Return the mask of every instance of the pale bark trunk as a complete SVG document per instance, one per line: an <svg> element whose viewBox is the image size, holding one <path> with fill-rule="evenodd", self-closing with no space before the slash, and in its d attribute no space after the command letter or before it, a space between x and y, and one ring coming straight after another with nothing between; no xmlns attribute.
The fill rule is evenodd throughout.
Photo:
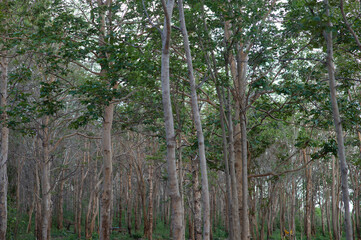
<svg viewBox="0 0 361 240"><path fill-rule="evenodd" d="M295 177L292 177L292 186L291 201L290 226L289 230L290 234L290 239L293 240L295 239L295 234L296 226L295 222L296 200L296 184Z"/></svg>
<svg viewBox="0 0 361 240"><path fill-rule="evenodd" d="M198 165L194 159L192 162L193 186L194 206L194 211L193 209L194 215L194 231L195 239L197 240L201 240L202 238L202 226L201 207L201 195L199 183L198 170Z"/></svg>
<svg viewBox="0 0 361 240"><path fill-rule="evenodd" d="M98 214L99 202L98 195L99 187L101 183L101 180L99 180L100 174L97 173L97 160L94 167L93 165L93 169L92 173L93 177L91 181L91 190L88 204L86 217L85 222L85 235L86 239L90 239L94 230L95 226L95 221Z"/></svg>
<svg viewBox="0 0 361 240"><path fill-rule="evenodd" d="M65 179L64 178L64 173L62 172L61 176L61 180L59 184L59 192L58 209L58 215L57 219L58 227L59 230L63 229L64 211L63 210L64 198L63 194L64 190Z"/></svg>
<svg viewBox="0 0 361 240"><path fill-rule="evenodd" d="M50 185L51 163L49 155L49 116L45 116L43 120L42 141L42 146L43 150L42 154L41 173L42 171L41 180L41 191L42 195L41 208L42 209L41 214L41 239L44 240L50 239L51 215L51 196Z"/></svg>
<svg viewBox="0 0 361 240"><path fill-rule="evenodd" d="M119 188L119 195L118 210L119 220L118 221L119 232L123 231L122 230L122 222L123 208L123 204L122 200L124 195L122 194L124 193L122 187L123 189L123 183L122 176L123 172L121 171L120 171Z"/></svg>
<svg viewBox="0 0 361 240"><path fill-rule="evenodd" d="M322 200L321 195L319 199L319 203L321 214L321 223L322 231L322 235L325 235L325 231L324 216L324 211L323 207L324 209L324 204L322 204Z"/></svg>
<svg viewBox="0 0 361 240"><path fill-rule="evenodd" d="M149 240L152 240L153 230L153 201L154 203L153 194L153 173L154 169L152 163L149 167L149 179L148 177L149 185L149 195L148 214L148 236L147 236Z"/></svg>
<svg viewBox="0 0 361 240"><path fill-rule="evenodd" d="M337 211L338 207L338 203L336 195L336 189L338 189L337 178L337 167L335 163L335 161L336 161L334 156L332 156L332 184L331 188L332 204L332 220L333 232L333 236L335 240L339 240L340 238L339 234L338 217L338 213Z"/></svg>
<svg viewBox="0 0 361 240"><path fill-rule="evenodd" d="M84 181L87 175L88 169L85 173L84 171L84 167L87 161L87 152L84 152L83 161L84 162L79 164L81 164L81 170L78 182L77 202L76 205L77 205L76 210L76 220L74 224L75 224L78 237L79 238L81 238L81 223L82 211L83 189ZM85 149L87 149L87 144L85 144Z"/></svg>
<svg viewBox="0 0 361 240"><path fill-rule="evenodd" d="M333 60L333 47L332 34L331 30L328 31L324 30L324 36L327 43L327 56L326 61L328 72L329 77L330 95L331 100L333 117L334 121L335 129L337 137L338 151L338 156L340 164L341 178L342 199L343 201L345 212L345 224L346 240L353 240L352 222L351 221L349 201L348 173L348 169L346 160L343 133L341 121L338 106L336 93L335 70ZM330 16L330 8L328 0L324 0L326 7L326 15ZM330 20L328 20L328 27L332 28L332 24Z"/></svg>
<svg viewBox="0 0 361 240"><path fill-rule="evenodd" d="M104 103L105 107L103 115L102 143L103 159L103 182L100 203L100 240L106 240L110 239L111 229L111 223L112 189L112 147L111 134L114 110L114 104L111 99L109 103ZM108 21L106 21L106 11L110 11L109 9L112 3L111 0L104 2L102 0L98 0L98 6L100 10L99 17L100 21L99 38L99 46L104 47L106 43L105 36L107 34L111 34L112 31L111 20L108 15ZM107 77L107 68L110 66L101 65L101 77ZM107 54L102 51L100 53L100 58L107 58ZM117 88L116 83L111 87ZM109 32L106 33L106 27L108 27Z"/></svg>
<svg viewBox="0 0 361 240"><path fill-rule="evenodd" d="M111 216L110 212L111 208L112 180L112 154L111 135L112 123L113 119L114 105L113 103L109 103L109 104L105 109L104 114L102 139L103 157L103 191L101 197L101 205L100 220L101 224L100 231L100 240L106 240L110 239L111 229L111 221L110 216Z"/></svg>
<svg viewBox="0 0 361 240"><path fill-rule="evenodd" d="M28 214L28 223L26 233L29 233L31 230L32 220L32 216L34 211L35 205L35 197L36 199L35 190L33 194L32 195L32 199L33 197L32 201Z"/></svg>
<svg viewBox="0 0 361 240"><path fill-rule="evenodd" d="M172 209L171 232L171 237L175 240L180 240L184 239L184 228L183 224L184 218L184 211L180 194L176 165L175 148L176 147L173 114L170 96L170 71L169 73L170 41L171 21L174 5L174 0L169 0L167 4L162 0L165 16L164 27L162 37L162 48L161 69L162 91L164 114L167 148L167 159L169 183L169 194L171 198Z"/></svg>
<svg viewBox="0 0 361 240"><path fill-rule="evenodd" d="M239 92L237 96L240 100L240 110L239 115L241 135L242 159L242 240L246 240L250 239L249 229L248 198L248 171L247 136L247 118L246 114L247 110L247 100L246 91L247 83L246 76L248 64L248 53L242 51L240 46L237 46L237 79L239 83Z"/></svg>
<svg viewBox="0 0 361 240"><path fill-rule="evenodd" d="M94 193L95 192L91 191L88 204L87 209L87 211L85 221L85 235L86 239L89 239L91 236L91 234L89 230L90 230L90 223L91 215L92 205L94 205L93 200L94 196L93 198Z"/></svg>
<svg viewBox="0 0 361 240"><path fill-rule="evenodd" d="M203 239L208 240L210 237L210 202L208 181L207 166L205 152L204 136L203 133L202 126L199 109L197 97L196 86L193 70L192 58L189 43L188 35L186 27L184 14L183 7L183 0L178 0L180 21L183 37L184 47L186 55L189 77L190 82L191 94L192 109L194 121L197 133L198 143L198 150L199 154L200 166L202 181L202 194L203 228Z"/></svg>
<svg viewBox="0 0 361 240"><path fill-rule="evenodd" d="M279 206L280 210L279 211L280 231L281 238L282 240L285 236L285 209L284 194L281 188L279 195Z"/></svg>
<svg viewBox="0 0 361 240"><path fill-rule="evenodd" d="M332 239L331 225L330 222L329 205L328 203L330 195L329 192L330 192L328 188L324 187L325 205L324 203L325 209L326 221L328 234L330 239ZM325 171L323 178L323 186L327 186L326 185L325 175L327 174Z"/></svg>
<svg viewBox="0 0 361 240"><path fill-rule="evenodd" d="M130 165L129 164L129 169L127 173L127 190L126 194L127 202L127 225L128 233L131 234L132 227L131 224L131 210L132 206L131 201L132 185L131 178L132 169Z"/></svg>
<svg viewBox="0 0 361 240"><path fill-rule="evenodd" d="M311 211L312 205L311 207L312 201L312 170L311 165L308 165L305 169L306 192L305 209L305 233L308 240L311 240L312 236L311 231ZM304 164L306 164L309 160L308 155L306 149L303 149L302 152L303 152L303 156Z"/></svg>
<svg viewBox="0 0 361 240"><path fill-rule="evenodd" d="M41 196L40 191L40 178L39 173L40 171L38 162L37 161L35 169L35 173L36 191L35 189L37 199L35 200L36 204L35 223L35 232L34 232L36 239L41 240L41 215L42 217L41 210L41 198L38 198ZM40 158L40 157L38 153L39 143L38 138L36 141L36 148L37 152L36 156Z"/></svg>
<svg viewBox="0 0 361 240"><path fill-rule="evenodd" d="M4 110L1 115L0 119L2 123L1 124L0 163L0 239L5 239L7 230L7 195L8 187L7 166L8 156L9 134L9 130L6 125L7 118L7 114L5 110L6 109L8 92L7 94L8 71L8 67L9 61L7 57L1 57L0 62L1 77L0 82L0 107ZM1 52L1 56L2 55L6 56L7 52L5 51Z"/></svg>

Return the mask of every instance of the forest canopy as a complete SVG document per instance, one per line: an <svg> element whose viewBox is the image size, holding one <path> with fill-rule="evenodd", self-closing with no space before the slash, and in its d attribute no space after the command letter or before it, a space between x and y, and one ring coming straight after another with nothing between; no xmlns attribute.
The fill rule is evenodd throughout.
<svg viewBox="0 0 361 240"><path fill-rule="evenodd" d="M140 0L42 0L36 1L0 0L0 239L175 239L209 240L223 239L238 240L259 239L361 239L361 90L361 2L353 0L253 0L246 1Z"/></svg>

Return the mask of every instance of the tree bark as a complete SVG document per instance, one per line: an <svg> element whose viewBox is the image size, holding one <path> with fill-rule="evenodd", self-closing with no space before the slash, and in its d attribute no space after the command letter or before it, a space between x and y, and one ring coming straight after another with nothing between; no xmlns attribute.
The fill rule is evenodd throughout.
<svg viewBox="0 0 361 240"><path fill-rule="evenodd" d="M335 164L335 160L336 161L334 156L332 156L332 184L331 188L332 206L332 222L333 236L335 240L339 240L340 238L339 234L338 215L338 210L337 212L338 206L338 201L336 195L336 189L338 189L337 172L337 164Z"/></svg>
<svg viewBox="0 0 361 240"><path fill-rule="evenodd" d="M201 206L201 195L199 183L198 170L198 165L196 161L197 160L192 160L192 164L193 184L193 190L194 204L194 208L193 213L194 211L194 218L193 216L194 222L194 231L195 239L197 240L201 240L202 238L202 225Z"/></svg>
<svg viewBox="0 0 361 240"><path fill-rule="evenodd" d="M63 208L64 200L64 196L63 196L65 180L64 177L64 172L62 172L61 175L61 180L59 184L59 190L58 211L57 220L58 228L59 230L63 229L64 213Z"/></svg>
<svg viewBox="0 0 361 240"><path fill-rule="evenodd" d="M229 155L230 173L231 183L232 195L232 199L233 205L232 203L233 210L232 208L233 213L232 218L233 216L233 234L234 240L241 239L241 234L240 221L238 196L237 181L235 166L235 160L234 139L234 135L233 126L232 115L230 105L230 93L229 93L227 105L228 113L228 124L229 146Z"/></svg>
<svg viewBox="0 0 361 240"><path fill-rule="evenodd" d="M188 68L189 79L190 81L192 109L194 121L197 133L198 145L198 150L200 163L200 167L202 180L202 194L203 228L203 240L208 240L210 237L210 202L208 181L207 166L205 151L204 137L202 127L197 97L196 86L193 70L193 66L192 59L189 42L188 35L186 27L183 6L183 0L178 0L180 22L183 36L184 47L186 55L186 59Z"/></svg>
<svg viewBox="0 0 361 240"><path fill-rule="evenodd" d="M111 224L110 226L111 221L110 217L112 186L112 155L111 134L112 124L113 118L114 106L113 102L106 106L104 113L103 128L102 138L103 158L103 191L101 197L101 207L100 220L101 224L100 233L100 240L106 240L110 239L111 229Z"/></svg>
<svg viewBox="0 0 361 240"><path fill-rule="evenodd" d="M308 165L305 169L306 187L306 191L305 210L305 232L307 239L307 240L311 240L312 236L311 231L311 220L312 196L312 191L313 193L312 186L312 169L310 165ZM308 156L306 149L302 149L304 164L305 164L309 161Z"/></svg>
<svg viewBox="0 0 361 240"><path fill-rule="evenodd" d="M335 129L337 137L338 151L338 156L340 164L341 178L342 200L344 205L345 211L345 224L346 240L353 240L352 222L351 221L349 201L348 170L345 153L344 140L341 120L337 101L336 90L335 71L333 59L333 45L332 34L331 30L327 31L325 29L324 35L327 45L327 56L326 61L329 78L330 96L331 100L333 117ZM328 0L324 0L325 5L326 9L326 15L330 17L330 8ZM329 19L327 24L330 29L333 25Z"/></svg>
<svg viewBox="0 0 361 240"><path fill-rule="evenodd" d="M295 239L296 224L295 224L296 200L296 183L294 175L292 178L292 187L291 200L291 204L290 222L290 226L289 230L290 234L290 239L293 240Z"/></svg>
<svg viewBox="0 0 361 240"><path fill-rule="evenodd" d="M0 85L0 107L2 111L0 117L1 130L0 157L0 239L5 239L7 230L7 194L8 188L7 165L8 157L9 135L9 130L7 127L7 117L6 109L8 93L7 89L8 79L8 68L9 60L6 56L7 54L6 50L1 52L0 65L1 74Z"/></svg>
<svg viewBox="0 0 361 240"><path fill-rule="evenodd" d="M51 191L50 182L51 166L51 162L49 152L49 123L50 117L46 115L43 120L42 139L42 149L41 170L42 174L41 175L41 197L42 195L41 204L41 240L46 240L50 239L51 217Z"/></svg>
<svg viewBox="0 0 361 240"><path fill-rule="evenodd" d="M162 91L162 97L164 112L165 129L167 146L167 159L169 187L169 193L171 200L172 209L171 230L171 235L174 240L180 240L184 239L184 228L183 224L184 218L184 211L180 194L176 165L175 146L176 148L175 135L173 114L170 96L170 74L169 69L170 45L171 21L174 5L174 0L169 0L167 4L162 0L163 8L165 16L164 26L162 36L162 46L161 69Z"/></svg>
<svg viewBox="0 0 361 240"><path fill-rule="evenodd" d="M149 179L148 177L149 185L149 195L148 214L148 234L147 238L150 240L152 240L153 230L153 201L154 203L153 195L154 197L153 190L154 190L153 185L153 173L154 171L153 166L154 165L150 164L149 169Z"/></svg>
<svg viewBox="0 0 361 240"><path fill-rule="evenodd" d="M132 206L131 202L132 184L131 178L132 170L131 165L129 165L129 168L127 174L127 190L126 194L127 204L127 226L128 232L130 235L132 230L131 219L131 210Z"/></svg>

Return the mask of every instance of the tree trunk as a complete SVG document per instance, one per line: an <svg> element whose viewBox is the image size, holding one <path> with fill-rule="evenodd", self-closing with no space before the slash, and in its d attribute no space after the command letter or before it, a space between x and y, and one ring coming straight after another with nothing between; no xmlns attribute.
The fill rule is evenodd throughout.
<svg viewBox="0 0 361 240"><path fill-rule="evenodd" d="M337 137L338 151L338 155L340 164L341 178L342 200L344 205L345 213L345 224L346 240L353 240L352 222L351 221L349 201L348 173L348 171L345 153L344 140L342 126L338 106L336 93L335 70L333 60L333 53L332 30L324 31L324 32L324 36L327 43L327 56L326 60L329 78L330 93L332 108L333 118ZM326 9L326 15L330 17L330 8L328 0L324 0L325 5ZM329 18L328 23L328 27L330 28L333 26Z"/></svg>
<svg viewBox="0 0 361 240"><path fill-rule="evenodd" d="M235 166L235 160L234 139L234 135L233 126L232 115L230 107L230 93L227 95L229 95L227 104L228 114L228 122L229 132L228 130L229 138L229 153L230 175L231 181L232 199L233 205L232 203L233 210L232 208L233 216L232 214L233 220L233 234L234 240L241 239L241 234L240 221L238 196L237 181Z"/></svg>
<svg viewBox="0 0 361 240"><path fill-rule="evenodd" d="M6 235L7 227L7 195L8 187L7 166L8 156L9 134L9 130L7 127L7 114L5 110L6 109L8 92L7 94L8 74L8 70L9 58L6 57L7 53L5 50L1 52L0 63L1 76L0 83L0 108L3 110L0 117L1 128L0 159L0 239L5 239Z"/></svg>
<svg viewBox="0 0 361 240"><path fill-rule="evenodd" d="M199 183L198 170L198 165L196 161L197 160L192 160L192 164L193 184L193 188L194 204L194 208L193 213L194 211L194 218L193 216L194 222L194 231L195 239L197 240L201 240L202 238L202 226L201 207L201 195Z"/></svg>
<svg viewBox="0 0 361 240"><path fill-rule="evenodd" d="M338 214L337 209L338 203L336 195L336 189L338 189L337 178L337 167L335 163L335 158L332 154L332 184L331 188L332 204L332 220L333 232L333 236L335 240L339 240L340 238L339 233L338 218Z"/></svg>
<svg viewBox="0 0 361 240"><path fill-rule="evenodd" d="M283 186L280 190L279 199L279 212L280 230L280 234L282 240L285 236L285 204L286 204L284 200L284 192L281 190L285 188Z"/></svg>
<svg viewBox="0 0 361 240"><path fill-rule="evenodd" d="M100 240L106 240L110 239L111 229L111 220L110 218L112 186L112 154L111 133L113 117L114 105L113 103L109 103L109 105L105 107L103 125L102 141L103 155L103 191L101 197L101 201L100 224L101 224L100 231Z"/></svg>
<svg viewBox="0 0 361 240"><path fill-rule="evenodd" d="M149 179L148 177L149 185L149 195L148 214L148 234L147 238L150 240L152 240L153 230L153 201L154 203L153 194L153 173L154 171L152 163L149 167Z"/></svg>
<svg viewBox="0 0 361 240"><path fill-rule="evenodd" d="M329 238L332 239L331 225L330 222L329 205L328 203L330 194L329 193L329 189L326 188L326 187L324 188L325 200L325 208L326 220L328 232ZM323 186L326 186L326 184L325 175L327 174L325 171L323 178Z"/></svg>
<svg viewBox="0 0 361 240"><path fill-rule="evenodd" d="M186 27L184 14L183 7L183 0L178 0L180 22L183 36L184 47L186 55L189 77L190 82L191 94L192 109L194 121L197 133L198 143L198 150L199 154L200 166L202 181L202 200L203 222L203 240L208 240L210 237L210 202L208 181L207 166L205 152L204 138L198 104L196 89L196 85L194 76L193 71L193 67L191 53L189 43L188 35Z"/></svg>
<svg viewBox="0 0 361 240"><path fill-rule="evenodd" d="M132 184L131 179L132 169L130 164L129 167L127 174L127 190L126 194L127 202L127 227L129 235L131 234L132 227L131 220L131 209L132 207L131 200Z"/></svg>
<svg viewBox="0 0 361 240"><path fill-rule="evenodd" d="M312 196L312 191L313 193L312 186L312 167L313 166L309 165L305 168L306 187L306 191L305 210L305 235L306 233L307 240L311 240L312 236L311 231L312 230L311 225L311 220ZM308 164L307 163L309 159L306 149L303 149L302 152L303 152L303 156L304 164Z"/></svg>
<svg viewBox="0 0 361 240"><path fill-rule="evenodd" d="M247 100L246 91L247 83L246 76L248 65L248 53L242 51L240 46L237 45L237 74L237 79L239 83L239 87L237 96L240 100L240 108L239 115L241 135L242 159L242 221L242 240L246 240L250 239L249 228L248 189L248 166L247 135L247 118L246 114L247 110Z"/></svg>
<svg viewBox="0 0 361 240"><path fill-rule="evenodd" d="M57 220L58 228L59 230L63 229L63 225L64 215L63 210L64 198L63 194L64 190L65 179L64 178L64 172L62 172L61 175L61 180L59 184L59 190L58 211Z"/></svg>
<svg viewBox="0 0 361 240"><path fill-rule="evenodd" d="M49 155L49 116L45 116L43 120L42 139L42 152L41 173L42 171L41 180L41 191L42 195L41 208L41 240L46 240L50 239L51 217L51 192L50 181L51 167L51 163Z"/></svg>
<svg viewBox="0 0 361 240"><path fill-rule="evenodd" d="M295 239L295 233L296 227L295 223L296 207L296 181L294 175L292 178L292 185L291 202L290 216L289 223L290 221L289 225L290 239L293 240Z"/></svg>
<svg viewBox="0 0 361 240"><path fill-rule="evenodd" d="M34 191L32 195L32 202L30 206L30 208L28 214L28 223L26 233L30 233L31 229L32 221L32 216L34 211L35 205L36 195L35 195L36 193L34 188Z"/></svg>
<svg viewBox="0 0 361 240"><path fill-rule="evenodd" d="M161 69L162 91L162 96L164 112L165 125L167 148L167 158L169 189L169 193L172 205L171 236L174 240L180 240L184 239L184 228L183 224L184 218L184 211L180 194L176 165L175 146L176 148L173 114L170 96L170 74L169 70L170 42L171 21L174 5L174 0L169 0L167 4L162 0L163 8L165 14L165 18L162 39L162 48Z"/></svg>
<svg viewBox="0 0 361 240"><path fill-rule="evenodd" d="M123 209L123 205L122 200L124 195L122 194L124 193L122 187L123 189L123 184L122 173L124 172L120 171L119 188L119 194L118 211L119 218L118 223L119 230L121 233L122 229L122 221Z"/></svg>
<svg viewBox="0 0 361 240"><path fill-rule="evenodd" d="M229 124L229 128L233 127L232 128L233 135L232 138L232 152L230 149L231 156L229 157L233 158L234 165L236 178L236 185L237 189L232 192L233 195L238 194L235 196L233 196L233 200L237 206L238 215L233 219L234 221L235 234L239 234L234 236L235 239L241 239L243 236L242 230L243 226L243 183L242 172L243 174L242 165L242 139L241 135L240 114L240 109L241 105L240 101L239 90L240 89L236 63L233 55L231 51L228 50L226 58L226 66L227 70L229 65L234 87L234 93L237 97L234 97L235 113L235 123L234 127ZM229 48L228 43L231 39L231 25L230 21L225 21L224 29L225 35L226 48ZM237 195L237 202L235 202L235 198ZM228 74L228 71L225 72Z"/></svg>
<svg viewBox="0 0 361 240"><path fill-rule="evenodd" d="M38 162L36 163L35 172L35 177L36 187L35 191L36 195L36 201L35 199L36 205L35 211L36 209L35 216L35 230L34 234L36 238L36 239L41 240L41 215L42 217L41 210L41 200L40 195L41 197L40 190L40 178L39 173L40 171ZM39 140L37 135L36 144L36 156L40 158L40 154L38 152L39 144Z"/></svg>

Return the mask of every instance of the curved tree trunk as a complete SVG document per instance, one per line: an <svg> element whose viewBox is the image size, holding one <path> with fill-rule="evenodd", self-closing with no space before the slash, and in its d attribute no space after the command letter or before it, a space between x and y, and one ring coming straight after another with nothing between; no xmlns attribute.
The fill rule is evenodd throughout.
<svg viewBox="0 0 361 240"><path fill-rule="evenodd" d="M171 235L173 240L180 240L184 239L184 228L183 224L184 218L184 210L182 204L182 198L181 200L177 174L175 150L176 146L174 124L173 114L170 96L170 71L169 73L170 41L171 21L174 5L174 0L169 0L167 4L162 0L163 8L165 15L164 27L162 37L162 46L161 69L162 91L162 98L164 111L165 127L167 147L167 159L169 188L169 193L171 200L171 207L172 211L171 218Z"/></svg>

